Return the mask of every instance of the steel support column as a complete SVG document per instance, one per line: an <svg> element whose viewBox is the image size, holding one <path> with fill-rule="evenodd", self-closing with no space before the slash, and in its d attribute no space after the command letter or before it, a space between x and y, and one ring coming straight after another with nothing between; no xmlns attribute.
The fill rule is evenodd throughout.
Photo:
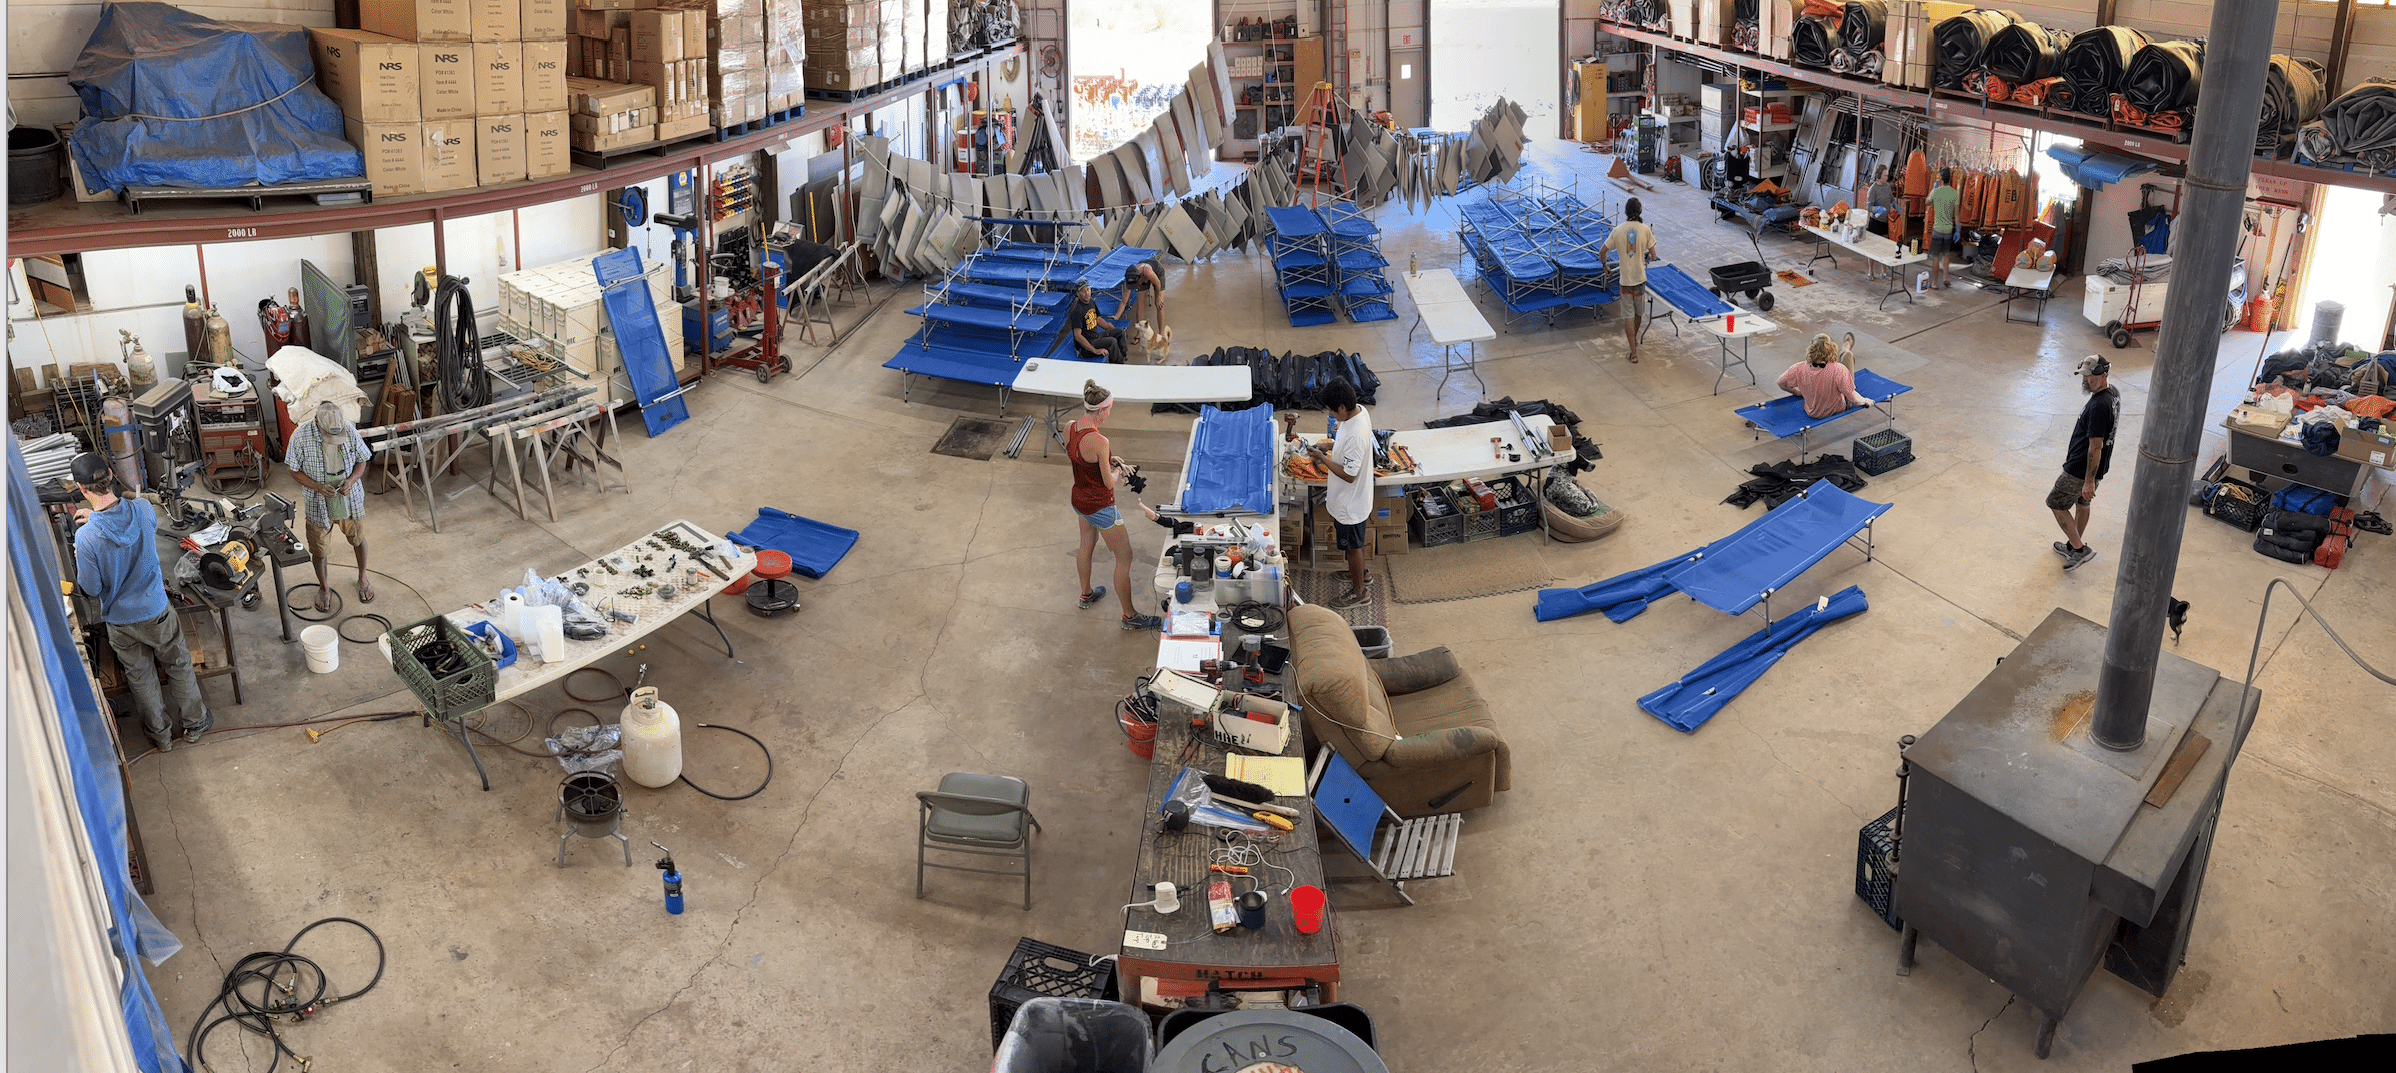
<svg viewBox="0 0 2396 1073"><path fill-rule="evenodd" d="M2181 201L2173 286L2166 300L2132 488L2091 729L2094 740L2111 749L2134 750L2143 743L2166 616L2187 513L2187 502L2219 340L2220 309L2237 252L2245 196L2278 6L2276 0L2222 0L2212 10L2203 107L2197 113Z"/></svg>

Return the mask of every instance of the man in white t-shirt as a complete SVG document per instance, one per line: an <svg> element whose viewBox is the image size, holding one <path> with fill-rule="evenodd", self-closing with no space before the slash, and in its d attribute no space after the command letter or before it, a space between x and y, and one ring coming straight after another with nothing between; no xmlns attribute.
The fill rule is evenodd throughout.
<svg viewBox="0 0 2396 1073"><path fill-rule="evenodd" d="M1655 243L1653 231L1642 221L1642 203L1635 197L1627 200L1624 206L1624 222L1613 229L1602 248L1616 254L1619 290L1619 305L1624 315L1630 362L1635 363L1639 361L1639 342L1645 310L1645 264L1654 254Z"/></svg>
<svg viewBox="0 0 2396 1073"><path fill-rule="evenodd" d="M1339 421L1331 446L1310 445L1309 453L1327 472L1325 506L1335 525L1337 547L1345 554L1350 591L1333 600L1329 606L1338 611L1367 605L1365 564L1368 524L1374 500L1373 437L1369 412L1358 403L1355 387L1344 378L1332 381L1320 394L1324 407Z"/></svg>

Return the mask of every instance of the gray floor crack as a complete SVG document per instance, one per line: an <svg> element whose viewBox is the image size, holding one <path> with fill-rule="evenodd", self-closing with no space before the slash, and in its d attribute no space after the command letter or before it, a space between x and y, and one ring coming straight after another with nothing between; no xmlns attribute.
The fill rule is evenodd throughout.
<svg viewBox="0 0 2396 1073"><path fill-rule="evenodd" d="M2009 995L2005 1003L1980 1026L1967 1041L1967 1056L1973 1070L1977 1071L1976 1048L1977 1036L1985 1031L2016 1001L2016 997Z"/></svg>
<svg viewBox="0 0 2396 1073"><path fill-rule="evenodd" d="M1818 780L1811 778L1783 758L1769 740L1747 723L1742 722L1737 724L1758 740L1772 757L1776 764L1804 782L1814 786L1848 811L1861 823L1869 820Z"/></svg>

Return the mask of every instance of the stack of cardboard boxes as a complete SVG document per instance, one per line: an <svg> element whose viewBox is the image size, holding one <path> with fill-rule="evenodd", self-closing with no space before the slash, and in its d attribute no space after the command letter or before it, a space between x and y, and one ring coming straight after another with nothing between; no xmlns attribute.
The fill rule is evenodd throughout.
<svg viewBox="0 0 2396 1073"><path fill-rule="evenodd" d="M766 107L769 113L783 112L802 106L804 95L804 76L806 43L801 0L764 0L764 43Z"/></svg>
<svg viewBox="0 0 2396 1073"><path fill-rule="evenodd" d="M899 78L903 73L923 67L924 0L801 0L806 42L805 84L811 88L853 92ZM910 65L909 26L916 28Z"/></svg>
<svg viewBox="0 0 2396 1073"><path fill-rule="evenodd" d="M766 64L765 0L712 0L709 6L707 45L713 60L712 84L715 125L720 128L764 120L766 114L769 82Z"/></svg>
<svg viewBox="0 0 2396 1073"><path fill-rule="evenodd" d="M1384 480L1376 480L1372 512L1367 521L1367 556L1405 554L1408 550L1408 521L1411 511L1406 486ZM1345 554L1337 548L1334 522L1322 501L1318 499L1312 503L1312 536L1316 560L1338 560Z"/></svg>
<svg viewBox="0 0 2396 1073"><path fill-rule="evenodd" d="M629 105L641 96L610 87L579 95L575 103L577 135L576 148L591 150L621 148L647 141L676 141L713 129L709 109L709 59L706 44L707 13L700 0L638 0L610 0L576 0L581 7L574 12L573 75L592 81L645 87L651 91L643 104ZM628 137L629 130L649 127L649 136L637 141Z"/></svg>
<svg viewBox="0 0 2396 1073"><path fill-rule="evenodd" d="M365 154L369 178L378 194L435 192L563 175L567 170L565 0L360 0L360 30L311 29L311 44L320 82L342 106L351 138Z"/></svg>
<svg viewBox="0 0 2396 1073"><path fill-rule="evenodd" d="M571 144L576 151L603 152L646 145L657 141L656 89L646 85L575 77L568 79L572 105L569 120Z"/></svg>

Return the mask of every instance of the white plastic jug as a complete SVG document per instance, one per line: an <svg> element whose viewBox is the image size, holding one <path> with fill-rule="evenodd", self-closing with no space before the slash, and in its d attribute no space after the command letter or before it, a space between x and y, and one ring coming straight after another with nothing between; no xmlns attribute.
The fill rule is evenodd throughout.
<svg viewBox="0 0 2396 1073"><path fill-rule="evenodd" d="M674 708L658 699L658 688L644 686L634 690L620 717L620 745L623 755L623 772L628 779L644 787L661 788L674 782L681 774L683 761L678 716Z"/></svg>
<svg viewBox="0 0 2396 1073"><path fill-rule="evenodd" d="M562 609L554 605L527 606L524 612L525 632L534 637L542 663L563 662L567 657L562 621Z"/></svg>

